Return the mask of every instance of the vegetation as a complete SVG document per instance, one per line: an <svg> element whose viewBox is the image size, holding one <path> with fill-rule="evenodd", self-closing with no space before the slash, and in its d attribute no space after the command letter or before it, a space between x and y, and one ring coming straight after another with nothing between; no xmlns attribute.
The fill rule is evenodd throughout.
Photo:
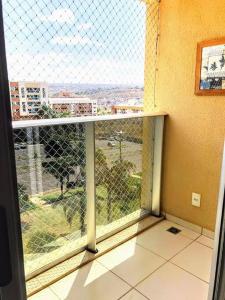
<svg viewBox="0 0 225 300"><path fill-rule="evenodd" d="M59 240L64 243L78 235L82 236L86 234L86 209L85 164L85 152L84 135L82 129L77 131L75 126L71 125L45 127L40 130L40 136L41 142L44 146L46 158L42 163L45 172L54 177L57 181L61 191L46 194L39 197L41 205L32 211L23 211L21 218L24 223L28 224L28 230L24 230L23 235L25 253L41 253L50 251L56 247L53 242L57 239L57 245ZM96 188L97 224L102 225L110 223L127 215L140 208L141 180L139 176L133 176L135 169L135 165L131 162L123 159L122 150L122 145L124 138L119 134L118 139L120 144L118 156L119 159L113 162L108 161L102 149L96 149ZM30 198L24 195L23 201L27 201Z"/></svg>
<svg viewBox="0 0 225 300"><path fill-rule="evenodd" d="M26 187L22 184L18 184L18 193L19 203L20 211L22 212L32 209L36 208L35 207L35 205L30 201L29 196L26 190Z"/></svg>
<svg viewBox="0 0 225 300"><path fill-rule="evenodd" d="M47 252L53 249L51 248L53 247L48 247L48 244L54 241L57 237L54 233L52 233L45 231L35 231L31 236L27 244L27 248L29 252L39 253L40 252Z"/></svg>
<svg viewBox="0 0 225 300"><path fill-rule="evenodd" d="M86 231L85 221L86 213L86 196L84 191L79 191L75 193L68 193L70 194L66 196L57 204L60 205L63 209L63 210L66 220L70 227L71 228L73 220L76 214L78 214L77 215L79 219L81 236L85 235Z"/></svg>
<svg viewBox="0 0 225 300"><path fill-rule="evenodd" d="M104 186L107 191L107 212L108 216L107 219L109 223L112 222L112 207L113 203L117 203L122 202L122 210L128 210L129 202L132 199L137 199L137 197L140 197L140 193L141 185L134 185L134 183L131 179L131 173L135 168L134 164L128 161L122 159L122 155L120 153L120 159L113 163L112 167L109 167L107 163L106 158L102 150L98 149L96 152L96 185Z"/></svg>
<svg viewBox="0 0 225 300"><path fill-rule="evenodd" d="M38 111L39 118L40 117L44 119L60 118L67 117L70 115L69 113L65 112L63 113L62 111L61 113L57 112L50 107L44 104L43 104L39 110Z"/></svg>
<svg viewBox="0 0 225 300"><path fill-rule="evenodd" d="M84 137L77 133L74 127L72 131L68 126L58 126L44 132L45 139L43 141L45 149L46 156L48 160L42 163L42 165L47 173L51 174L59 182L61 191L61 200L63 199L64 187L70 186L70 176L75 174L75 167L80 167L80 183L78 179L75 185L82 185L82 179L84 174L85 154Z"/></svg>
<svg viewBox="0 0 225 300"><path fill-rule="evenodd" d="M46 205L51 198L51 205L37 207L33 210L27 211L22 213L21 216L22 221L28 225L27 229L23 231L23 235L24 249L26 254L31 253L37 253L46 252L54 249L54 247L47 246L40 250L34 246L31 251L30 240L34 241L34 237L38 231L41 231L42 227L44 232L49 231L54 235L55 240L62 237L66 237L70 240L70 235L79 232L81 236L86 234L86 198L82 192L82 187L77 188L64 193L64 199L60 201L58 200L61 195L61 192L54 192L40 197L40 199L46 201ZM97 206L96 215L96 219L97 225L101 225L108 224L110 217L112 222L140 208L139 199L137 194L137 186L140 185L140 180L136 178L130 177L129 180L130 189L133 193L130 199L123 198L118 200L113 199L110 204L111 204L110 211L109 210L108 191L105 185L98 185L96 191L97 197L96 202ZM53 241L47 240L46 245Z"/></svg>

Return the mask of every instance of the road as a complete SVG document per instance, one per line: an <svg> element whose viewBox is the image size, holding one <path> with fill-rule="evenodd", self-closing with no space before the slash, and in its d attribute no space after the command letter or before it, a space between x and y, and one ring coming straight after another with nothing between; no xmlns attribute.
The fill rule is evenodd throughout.
<svg viewBox="0 0 225 300"><path fill-rule="evenodd" d="M125 160L131 161L135 166L136 168L136 172L141 172L142 168L142 144L135 143L133 142L123 141L122 144L122 158ZM119 152L120 154L119 147L119 142L112 142L116 145L113 147L108 146L108 144L109 140L96 140L96 148L98 148L102 149L107 159L108 163L111 163L119 159Z"/></svg>
<svg viewBox="0 0 225 300"><path fill-rule="evenodd" d="M25 149L15 150L16 155L17 175L19 183L25 185L29 194L31 194L31 178L35 179L34 178L35 174L35 168L37 168L37 157L29 161L28 156L28 151L26 147ZM142 168L142 144L126 141L122 141L122 159L130 161L135 165L135 172L141 172ZM109 140L102 140L96 139L96 148L102 149L107 159L109 165L112 165L113 161L119 160L119 142L113 142L116 146L108 146ZM45 192L59 187L58 182L54 177L47 173L41 167L41 172L43 191ZM39 161L39 166L45 159L45 155L43 149L43 145L40 145L41 149L41 161Z"/></svg>

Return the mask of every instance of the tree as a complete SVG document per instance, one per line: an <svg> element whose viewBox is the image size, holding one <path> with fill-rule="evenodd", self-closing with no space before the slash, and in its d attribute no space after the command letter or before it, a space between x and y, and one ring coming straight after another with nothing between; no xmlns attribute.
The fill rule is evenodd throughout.
<svg viewBox="0 0 225 300"><path fill-rule="evenodd" d="M52 160L45 162L41 163L44 168L46 173L47 172L53 176L59 181L60 185L61 196L60 199L64 198L63 197L64 189L64 184L68 184L70 180L70 175L75 173L73 168L76 164L76 162L73 156L71 155L67 155L69 156L63 157L53 158Z"/></svg>
<svg viewBox="0 0 225 300"><path fill-rule="evenodd" d="M62 207L67 223L72 226L73 219L76 214L79 213L80 219L80 225L81 235L84 235L86 231L85 225L86 207L85 180L81 180L85 177L85 145L83 128L79 128L79 130L73 125L66 125L62 126L53 126L45 128L42 132L44 148L46 156L46 158L42 165L47 173L51 174L60 183L60 197L53 203L53 207L59 205ZM75 174L75 167L79 167L80 170L79 179L76 179L76 182L70 182L70 176ZM75 193L70 192L71 188L75 189L77 187L81 188L81 190Z"/></svg>
<svg viewBox="0 0 225 300"><path fill-rule="evenodd" d="M23 184L18 183L18 192L19 204L20 210L21 212L25 212L26 211L34 208L35 206L30 200L26 188Z"/></svg>
<svg viewBox="0 0 225 300"><path fill-rule="evenodd" d="M79 212L80 226L81 236L83 236L86 232L85 220L86 214L86 196L85 191L80 191L75 194L72 194L67 197L64 197L63 201L60 202L61 207L62 206L67 222L70 226L71 228L73 220L73 219L77 212L78 214Z"/></svg>
<svg viewBox="0 0 225 300"><path fill-rule="evenodd" d="M117 132L116 131L115 140L119 142L119 158L121 162L122 160L122 142L124 141L123 132L121 131Z"/></svg>
<svg viewBox="0 0 225 300"><path fill-rule="evenodd" d="M84 136L79 134L80 132L77 133L74 127L66 126L56 126L45 129L45 131L41 133L44 137L43 140L46 159L42 164L46 172L50 174L56 178L60 185L61 195L61 200L63 197L64 189L64 185L69 186L70 179L70 175L75 174L75 167L80 167L80 174L82 177L84 173L85 161L85 153Z"/></svg>
<svg viewBox="0 0 225 300"><path fill-rule="evenodd" d="M84 236L86 233L86 217L87 205L86 194L85 189L82 191L78 191L74 193L69 194L65 194L63 200L57 203L53 204L54 205L60 205L63 209L66 220L71 228L72 224L74 218L78 213L80 225L81 236ZM104 199L100 196L96 196L97 207L97 211L100 212L100 207L99 203Z"/></svg>
<svg viewBox="0 0 225 300"><path fill-rule="evenodd" d="M131 173L135 168L134 164L132 162L124 160L117 160L119 161L115 161L113 165L110 169L109 175L106 182L108 194L108 222L112 222L112 203L115 202L120 202L123 200L122 206L124 205L126 209L132 191L129 182L130 177Z"/></svg>
<svg viewBox="0 0 225 300"><path fill-rule="evenodd" d="M109 167L107 163L106 157L101 149L97 149L96 154L96 185L102 185L106 187L107 191L107 219L109 223L112 222L112 204L116 202L121 202L122 199L128 200L133 190L130 184L130 177L131 171L136 168L132 162L121 159L121 158L113 163L112 167ZM122 203L126 206L127 200Z"/></svg>
<svg viewBox="0 0 225 300"><path fill-rule="evenodd" d="M103 184L105 184L107 176L108 176L110 170L107 164L107 160L105 155L102 149L98 148L96 151L95 156L95 176L96 184L97 186Z"/></svg>
<svg viewBox="0 0 225 300"><path fill-rule="evenodd" d="M61 113L57 112L47 105L45 104L43 104L38 111L38 116L41 118L46 119L59 118L66 117L70 115L68 112L63 112Z"/></svg>

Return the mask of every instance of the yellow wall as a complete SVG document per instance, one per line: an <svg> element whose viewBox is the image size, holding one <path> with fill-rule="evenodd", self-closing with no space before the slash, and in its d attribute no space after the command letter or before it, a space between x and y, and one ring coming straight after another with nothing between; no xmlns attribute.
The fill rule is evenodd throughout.
<svg viewBox="0 0 225 300"><path fill-rule="evenodd" d="M162 0L160 6L160 31L158 65L155 100L157 110L162 110L170 113L166 125L163 182L162 192L163 210L169 213L212 230L214 229L216 212L223 143L225 135L225 96L194 96L196 52L197 42L204 40L225 37L225 2L220 0ZM191 192L199 192L202 196L201 209L191 206Z"/></svg>

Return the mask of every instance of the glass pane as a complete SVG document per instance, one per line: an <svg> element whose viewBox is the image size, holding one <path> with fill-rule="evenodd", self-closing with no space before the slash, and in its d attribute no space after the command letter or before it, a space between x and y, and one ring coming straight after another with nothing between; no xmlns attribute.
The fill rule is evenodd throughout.
<svg viewBox="0 0 225 300"><path fill-rule="evenodd" d="M50 264L77 249L86 245L86 203L85 180L85 125L80 124L76 125L69 125L46 127L38 127L14 130L14 135L19 199L25 260L25 265L26 275L29 275L50 263Z"/></svg>
<svg viewBox="0 0 225 300"><path fill-rule="evenodd" d="M141 193L142 195L142 171L143 149L143 120L139 118L135 119L121 120L107 122L103 121L96 124L96 187L97 219L97 236L99 237L116 229L144 215L147 211L142 208Z"/></svg>

